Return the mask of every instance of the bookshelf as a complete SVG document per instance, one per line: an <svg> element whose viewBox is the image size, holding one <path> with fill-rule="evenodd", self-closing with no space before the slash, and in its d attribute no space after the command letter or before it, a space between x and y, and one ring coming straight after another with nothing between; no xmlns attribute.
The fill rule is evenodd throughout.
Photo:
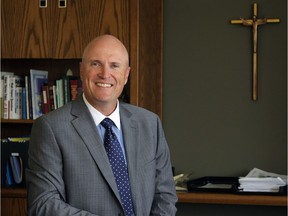
<svg viewBox="0 0 288 216"><path fill-rule="evenodd" d="M149 109L162 117L162 81L163 59L162 51L163 23L163 0L130 0L108 1L98 0L97 5L94 0L78 1L72 0L67 2L66 8L58 8L58 1L50 1L46 8L39 8L39 0L1 0L1 71L13 72L17 75L28 75L31 69L48 70L48 80L56 80L65 74L70 68L75 76L79 75L79 65L83 49L91 39L98 35L105 34L111 34L117 36L127 48L130 55L131 72L127 88L130 103ZM26 189L2 188L1 213L5 215L26 215ZM1 119L1 138L12 136L19 136L29 134L34 120L7 120Z"/></svg>

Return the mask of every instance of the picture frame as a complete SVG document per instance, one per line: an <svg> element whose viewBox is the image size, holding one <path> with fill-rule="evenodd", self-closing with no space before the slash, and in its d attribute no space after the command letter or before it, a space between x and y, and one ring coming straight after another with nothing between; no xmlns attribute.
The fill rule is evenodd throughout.
<svg viewBox="0 0 288 216"><path fill-rule="evenodd" d="M30 72L31 89L32 103L32 109L33 119L35 119L39 117L43 114L42 107L42 86L43 84L48 82L48 71L42 70L31 69Z"/></svg>

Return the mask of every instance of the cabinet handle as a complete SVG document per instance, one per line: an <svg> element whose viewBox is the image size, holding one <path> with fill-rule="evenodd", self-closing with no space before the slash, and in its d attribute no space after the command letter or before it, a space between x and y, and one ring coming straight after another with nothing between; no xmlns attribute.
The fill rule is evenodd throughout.
<svg viewBox="0 0 288 216"><path fill-rule="evenodd" d="M61 8L66 8L66 0L59 0L58 3L58 7Z"/></svg>
<svg viewBox="0 0 288 216"><path fill-rule="evenodd" d="M47 6L47 0L39 0L39 8L46 8Z"/></svg>

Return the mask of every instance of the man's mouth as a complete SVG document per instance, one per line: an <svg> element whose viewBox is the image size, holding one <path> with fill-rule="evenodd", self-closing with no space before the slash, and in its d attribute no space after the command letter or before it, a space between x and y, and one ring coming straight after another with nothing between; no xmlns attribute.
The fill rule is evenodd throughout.
<svg viewBox="0 0 288 216"><path fill-rule="evenodd" d="M108 88L114 86L112 84L104 83L96 83L97 86L102 87Z"/></svg>

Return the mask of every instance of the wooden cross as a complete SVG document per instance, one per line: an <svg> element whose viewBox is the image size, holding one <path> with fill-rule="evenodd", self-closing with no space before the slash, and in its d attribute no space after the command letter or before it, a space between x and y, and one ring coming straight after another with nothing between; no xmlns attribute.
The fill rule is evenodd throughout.
<svg viewBox="0 0 288 216"><path fill-rule="evenodd" d="M251 26L253 29L253 63L252 82L252 100L255 101L256 101L258 97L257 88L258 90L257 81L258 77L257 70L257 30L258 26L263 25L269 23L279 23L280 21L281 20L276 18L274 19L269 19L265 18L261 19L257 19L257 3L254 3L253 8L253 15L252 19L245 19L241 18L238 20L230 20L231 24L241 24L244 26Z"/></svg>

